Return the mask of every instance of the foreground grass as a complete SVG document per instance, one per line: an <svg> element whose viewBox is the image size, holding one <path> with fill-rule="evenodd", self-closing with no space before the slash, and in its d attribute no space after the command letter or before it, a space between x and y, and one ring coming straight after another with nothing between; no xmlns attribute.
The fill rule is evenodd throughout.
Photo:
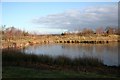
<svg viewBox="0 0 120 80"><path fill-rule="evenodd" d="M114 75L101 74L86 72L82 72L70 71L66 71L52 70L40 70L39 68L39 70L31 68L16 67L3 67L3 75L2 73L3 78L116 78L116 76Z"/></svg>

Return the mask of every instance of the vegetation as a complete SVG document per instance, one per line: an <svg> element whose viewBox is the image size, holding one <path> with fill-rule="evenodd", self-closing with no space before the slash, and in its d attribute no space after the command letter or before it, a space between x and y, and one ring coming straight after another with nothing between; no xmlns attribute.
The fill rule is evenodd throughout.
<svg viewBox="0 0 120 80"><path fill-rule="evenodd" d="M5 24L0 31L2 34L2 49L5 48L12 48L10 47L17 48L21 48L31 45L35 44L50 43L86 43L97 44L95 43L99 44L106 43L112 42L110 41L116 42L120 41L118 37L119 37L120 29L115 28L111 27L108 27L105 29L101 27L100 27L95 30L90 29L88 28L84 28L83 30L76 32L78 33L72 32L72 34L69 30L69 32L63 32L62 34L58 34L52 35L53 34L47 35L40 35L33 33L35 34L32 34L26 31L15 28L14 26L6 28Z"/></svg>
<svg viewBox="0 0 120 80"><path fill-rule="evenodd" d="M91 58L77 58L72 60L68 58L63 56L59 56L58 58L53 58L49 56L45 55L26 54L22 52L21 52L18 50L3 50L2 60L3 66L4 69L3 70L3 75L5 76L9 75L7 76L14 76L14 74L10 73L9 72L12 69L14 72L14 68L17 69L17 67L20 67L18 71L19 72L15 71L19 74L17 75L20 75L20 73L24 72L24 67L26 71L27 68L31 68L33 71L33 69L37 70L41 69L39 70L46 70L50 73L51 73L55 74L54 71L55 70L59 73L55 73L57 74L61 73L61 71L69 71L67 72L64 74L68 74L70 70L71 71L73 71L78 72L74 74L73 77L76 75L80 76L79 73L81 74L81 72L84 73L95 73L95 75L102 75L100 74L110 75L114 76L119 77L118 73L119 69L119 67L110 67L103 65L103 63L97 59ZM34 74L34 70L33 73L29 73L31 74L29 76L33 74ZM7 73L7 70L5 70L7 67L8 71ZM66 76L64 75L60 75L64 77ZM42 72L40 74L38 73L36 74L40 75ZM10 68L7 66L11 66ZM54 70L53 71L53 72L50 71ZM29 71L31 72L31 70ZM23 76L22 74L21 76ZM71 76L71 73L70 74ZM12 68L13 67L13 69Z"/></svg>
<svg viewBox="0 0 120 80"><path fill-rule="evenodd" d="M84 57L86 58L79 58L71 59L67 57L63 56L59 56L56 58L46 55L35 55L34 53L26 54L25 53L20 51L17 47L14 47L12 48L8 46L13 46L13 45L25 47L23 46L25 45L37 43L39 44L44 42L45 43L52 41L55 42L55 41L68 43L73 42L71 43L77 42L78 43L82 41L84 44L84 42L87 43L89 42L87 40L91 39L92 40L96 40L96 37L99 37L99 41L105 39L103 40L107 40L110 39L114 41L114 40L118 39L118 37L120 30L115 28L109 27L108 27L105 29L101 28L97 28L96 31L89 29L86 28L81 31L77 33L63 33L60 35L41 35L31 34L25 31L19 30L12 26L12 27L7 28L4 26L2 26L2 30L0 30L0 33L2 33L2 47L3 45L2 53L2 57L3 73L3 77L31 77L31 75L34 77L45 77L43 76L52 77L54 76L59 77L101 77L119 77L118 72L120 71L118 67L112 66L114 67L109 67L103 64L102 61L98 60L99 59ZM30 73L27 76L26 74L25 76L26 72ZM93 41L91 42L90 40L90 43L94 43ZM46 74L47 72L48 74L48 75ZM112 33L112 38L111 36ZM5 49L8 48L10 49Z"/></svg>
<svg viewBox="0 0 120 80"><path fill-rule="evenodd" d="M28 32L24 31L21 30L14 27L14 26L7 28L6 28L5 24L3 27L2 25L2 40L8 41L13 40L20 39L24 36L28 36L30 34Z"/></svg>
<svg viewBox="0 0 120 80"><path fill-rule="evenodd" d="M76 32L78 33L71 32L73 33L67 32L60 34L63 35L67 35L71 34L82 35L80 36L85 35L83 36L88 35L95 35L95 34L99 35L97 34L102 35L109 35L113 34L118 35L120 34L120 29L118 28L110 27L102 28L104 27L99 27L97 28L95 29L97 30L93 30L88 28L84 28L83 30Z"/></svg>
<svg viewBox="0 0 120 80"><path fill-rule="evenodd" d="M36 55L32 53L26 54L25 53L18 50L6 49L8 50L4 50L2 51L3 55L2 54L3 62L3 66L6 65L14 65L18 66L17 65L27 66L31 65L29 66L34 66L32 65L36 66L38 65L39 67L39 64L43 64L52 65L50 66L54 65L58 65L62 66L66 65L75 67L75 66L79 67L80 66L103 66L102 62L100 60L92 58L86 58L88 57L84 58L81 58L71 59L67 57L63 56L59 56L56 58L52 58L51 56L45 55Z"/></svg>
<svg viewBox="0 0 120 80"><path fill-rule="evenodd" d="M60 70L62 71L58 70L49 70L35 69L31 68L19 67L12 67L8 66L10 67L3 67L3 78L117 78L117 76L116 75L104 74L99 74L92 72L85 72L71 71L72 70L68 71L66 71Z"/></svg>
<svg viewBox="0 0 120 80"><path fill-rule="evenodd" d="M6 28L6 25L3 25L1 30L0 31L2 34L2 40L8 40L21 39L22 37L29 36L34 37L32 36L37 36L37 34L33 33L35 34L30 33L26 31L15 28L14 26ZM68 32L64 32L60 34L62 35L74 34L81 35L87 35L98 34L102 34L107 35L114 34L119 35L120 33L120 29L118 28L110 27L106 27L105 29L102 27L98 27L98 29L97 27L95 31L91 29L87 28L82 29L84 30L78 31L77 33L71 32L73 33Z"/></svg>

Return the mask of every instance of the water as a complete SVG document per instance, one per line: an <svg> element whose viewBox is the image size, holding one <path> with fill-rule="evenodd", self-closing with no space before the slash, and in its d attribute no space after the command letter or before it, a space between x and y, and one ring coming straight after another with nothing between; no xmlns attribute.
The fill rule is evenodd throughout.
<svg viewBox="0 0 120 80"><path fill-rule="evenodd" d="M39 54L48 55L54 57L60 56L64 56L68 57L72 59L80 57L86 57L99 58L97 59L102 60L105 65L112 66L116 66L120 65L118 63L118 44L116 43L112 43L110 44L46 44L42 45L30 46L29 47L24 49L25 52L29 54L32 53L39 55Z"/></svg>

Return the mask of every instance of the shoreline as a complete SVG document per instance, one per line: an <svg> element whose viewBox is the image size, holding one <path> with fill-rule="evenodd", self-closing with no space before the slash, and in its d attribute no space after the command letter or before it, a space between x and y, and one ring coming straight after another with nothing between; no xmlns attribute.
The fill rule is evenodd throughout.
<svg viewBox="0 0 120 80"><path fill-rule="evenodd" d="M2 40L2 45L1 49L10 48L22 48L26 47L30 45L40 44L53 43L81 43L85 44L83 43L88 44L106 44L116 42L120 42L119 37L119 35L112 35L104 36L100 35L86 36L71 35L61 35L53 36L48 35L44 36L39 36L29 37L30 36L25 37L21 38L23 39L11 40L8 41Z"/></svg>
<svg viewBox="0 0 120 80"><path fill-rule="evenodd" d="M3 53L3 67L7 67L11 66L11 69L15 67L19 67L23 68L23 67L27 69L31 68L35 70L49 70L47 71L55 70L62 71L60 70L67 71L73 71L89 73L104 74L102 73L107 74L114 76L113 75L115 75L117 77L119 77L118 73L119 73L120 69L119 71L120 66L116 67L118 66L109 66L105 65L100 61L98 59L92 58L77 58L73 60L70 60L69 58L62 56L57 57L59 58L54 59L49 56L43 55L45 56L41 55L37 56L38 55L30 54L25 54L21 52L20 53L17 49L16 51L12 50L4 50ZM17 71L18 73L20 69L17 69ZM7 74L12 74L10 73L9 73ZM10 70L9 68L8 70ZM3 71L4 73L4 70Z"/></svg>

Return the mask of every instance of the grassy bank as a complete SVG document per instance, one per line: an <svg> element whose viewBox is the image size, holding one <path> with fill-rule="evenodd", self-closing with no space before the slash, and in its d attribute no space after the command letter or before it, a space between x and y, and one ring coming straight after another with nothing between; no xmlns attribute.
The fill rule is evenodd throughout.
<svg viewBox="0 0 120 80"><path fill-rule="evenodd" d="M43 73L44 75L44 70L46 70L49 72L48 75L49 78L49 73L51 74L51 73L55 74L54 71L54 70L58 72L57 74L56 72L56 75L60 73L62 72L60 71L68 71L68 72L65 73L68 74L70 70L71 71L73 71L78 72L74 74L79 75L79 72L82 76L81 72L84 73L95 73L97 75L112 75L114 78L114 76L119 77L118 72L120 72L119 67L110 67L106 66L102 63L103 62L99 60L94 58L78 58L71 60L70 58L63 56L58 56L57 58L53 58L49 56L45 55L26 54L22 52L21 52L18 50L3 50L2 53L2 58L3 72L3 76L9 77L9 76L13 77L11 76L17 76L11 73L11 71L12 69L14 73L14 70L16 70L16 74L18 71L18 75L19 75L23 76L24 72L24 68L26 72L26 69L30 70L31 73L27 75L29 76L33 74L34 74L34 73L34 71L33 72L32 74L32 70L37 70L43 70ZM41 75L39 74L43 74L39 72L37 73L35 73L36 74ZM66 77L65 75L61 75L61 76ZM71 73L69 76L72 75ZM7 67L10 66L12 67ZM52 71L54 72L51 72ZM74 75L73 76L74 78Z"/></svg>
<svg viewBox="0 0 120 80"><path fill-rule="evenodd" d="M109 35L104 35L106 34L102 35L102 34L97 35L99 34L87 35L77 35L71 34L73 35L51 35L35 36L23 36L23 37L19 39L20 38L16 39L13 39L15 38L8 40L4 40L3 38L2 43L2 49L7 48L12 48L10 47L17 48L21 48L26 47L30 45L38 44L53 43L80 43L95 44L107 44L113 42L118 42L120 41L119 38L120 36L118 35L113 34Z"/></svg>
<svg viewBox="0 0 120 80"><path fill-rule="evenodd" d="M104 74L99 74L91 72L81 72L71 71L67 71L53 70L40 70L42 69L37 70L32 68L16 67L4 67L3 70L3 78L117 78L117 76L116 75Z"/></svg>

